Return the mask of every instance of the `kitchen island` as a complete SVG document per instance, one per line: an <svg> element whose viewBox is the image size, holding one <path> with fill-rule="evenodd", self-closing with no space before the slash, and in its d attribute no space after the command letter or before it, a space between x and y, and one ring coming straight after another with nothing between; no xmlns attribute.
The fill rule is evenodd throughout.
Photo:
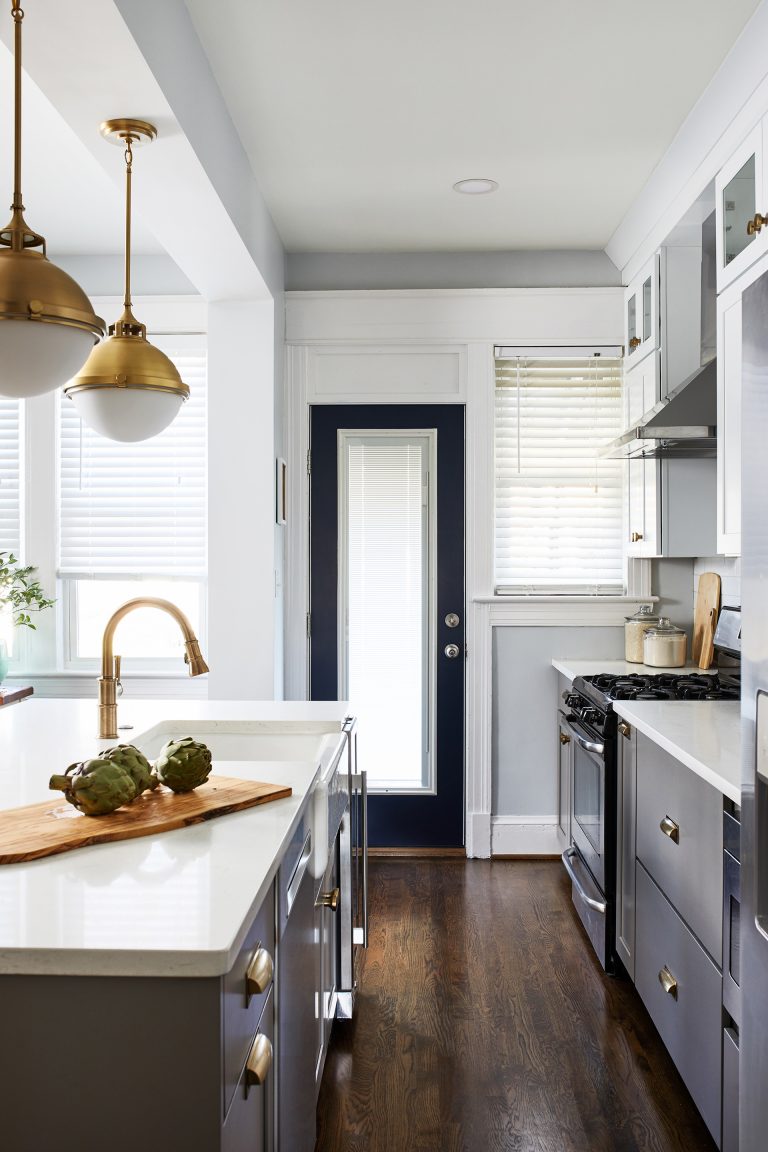
<svg viewBox="0 0 768 1152"><path fill-rule="evenodd" d="M329 762L346 743L344 703L121 701L119 741L97 739L95 701L32 700L0 716L0 807L12 808L49 799L53 810L64 798L48 791L49 776L120 741L153 747L172 730L215 742L217 729L259 734L294 727L317 735L318 755L307 759L215 760L212 773L291 786L291 797L162 834L89 847L38 860L0 866L0 1081L3 1085L3 1143L16 1152L37 1152L48 1145L73 1152L109 1146L114 1152L184 1148L186 1152L249 1152L274 1147L275 1077L269 1073L277 1002L318 1004L312 918L315 894L310 853L315 816L313 794ZM303 959L301 987L280 986L280 963L290 964L291 897L308 910L295 950ZM300 1103L314 1132L314 1078Z"/></svg>

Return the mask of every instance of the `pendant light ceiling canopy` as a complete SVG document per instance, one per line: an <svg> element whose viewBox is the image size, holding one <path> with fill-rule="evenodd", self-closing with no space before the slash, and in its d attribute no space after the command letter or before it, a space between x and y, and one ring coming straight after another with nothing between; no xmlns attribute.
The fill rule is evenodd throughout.
<svg viewBox="0 0 768 1152"><path fill-rule="evenodd" d="M80 372L66 385L65 394L73 400L84 423L109 439L131 442L147 439L157 434L170 424L189 395L189 388L182 380L173 362L146 339L146 327L135 318L131 310L130 270L131 248L131 183L134 146L152 141L156 135L156 127L144 121L132 119L114 119L103 123L100 130L107 140L124 148L126 165L125 285L124 310L118 321L110 326L108 338L94 348Z"/></svg>
<svg viewBox="0 0 768 1152"><path fill-rule="evenodd" d="M25 222L21 183L21 36L24 13L18 0L12 0L11 10L14 23L14 185L11 221L0 232L0 394L13 397L30 397L50 391L65 383L82 365L93 345L105 334L104 322L95 315L86 294L69 275L47 260L45 239L30 229Z"/></svg>

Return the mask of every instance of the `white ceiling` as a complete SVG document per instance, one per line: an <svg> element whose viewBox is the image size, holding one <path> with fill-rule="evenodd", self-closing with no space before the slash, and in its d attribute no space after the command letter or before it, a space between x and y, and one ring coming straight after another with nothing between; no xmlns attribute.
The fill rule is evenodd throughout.
<svg viewBox="0 0 768 1152"><path fill-rule="evenodd" d="M286 248L290 251L442 251L604 247L758 4L757 0L454 0L238 0L185 0ZM501 189L487 196L459 196L450 189L458 179L479 176L496 179Z"/></svg>
<svg viewBox="0 0 768 1152"><path fill-rule="evenodd" d="M124 168L121 152L104 141L103 146L114 166L114 180L109 177L35 83L25 73L23 83L22 188L28 225L46 238L48 255L55 263L56 255L105 255L122 253L124 240ZM6 46L0 42L0 226L4 226L9 218L13 187L13 59ZM135 217L132 232L132 250L137 254L161 254L163 249L149 230ZM137 154L134 165L134 183L141 179L141 154ZM93 135L98 138L99 123L94 120ZM115 294L122 292L122 284L116 283Z"/></svg>

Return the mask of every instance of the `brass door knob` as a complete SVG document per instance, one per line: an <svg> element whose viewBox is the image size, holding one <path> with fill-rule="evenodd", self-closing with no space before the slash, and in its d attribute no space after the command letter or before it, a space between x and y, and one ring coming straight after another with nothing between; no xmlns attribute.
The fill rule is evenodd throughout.
<svg viewBox="0 0 768 1152"><path fill-rule="evenodd" d="M660 830L670 839L675 843L679 843L679 825L672 820L669 816L665 816L660 823Z"/></svg>
<svg viewBox="0 0 768 1152"><path fill-rule="evenodd" d="M258 946L249 964L246 974L246 997L262 994L268 988L273 978L274 966L272 956L266 948Z"/></svg>
<svg viewBox="0 0 768 1152"><path fill-rule="evenodd" d="M678 983L666 965L658 973L658 978L665 992L677 1000L678 996Z"/></svg>
<svg viewBox="0 0 768 1152"><path fill-rule="evenodd" d="M629 339L629 348L631 352L638 347L642 342L641 337L636 336Z"/></svg>
<svg viewBox="0 0 768 1152"><path fill-rule="evenodd" d="M325 907L329 908L332 912L336 912L339 906L340 898L340 890L338 887L329 892L321 892L318 896L315 902L315 908Z"/></svg>
<svg viewBox="0 0 768 1152"><path fill-rule="evenodd" d="M566 745L571 742L571 738L566 733L560 732L559 737L561 745Z"/></svg>
<svg viewBox="0 0 768 1152"><path fill-rule="evenodd" d="M768 225L768 216L764 216L760 213L756 213L753 219L747 222L747 234L751 236L760 232L763 226Z"/></svg>
<svg viewBox="0 0 768 1152"><path fill-rule="evenodd" d="M635 531L631 533L631 542L635 543L641 541L643 538L643 534Z"/></svg>
<svg viewBox="0 0 768 1152"><path fill-rule="evenodd" d="M268 1037L262 1033L258 1033L251 1048L246 1065L245 1083L246 1087L255 1086L263 1086L272 1065L273 1053L272 1045Z"/></svg>

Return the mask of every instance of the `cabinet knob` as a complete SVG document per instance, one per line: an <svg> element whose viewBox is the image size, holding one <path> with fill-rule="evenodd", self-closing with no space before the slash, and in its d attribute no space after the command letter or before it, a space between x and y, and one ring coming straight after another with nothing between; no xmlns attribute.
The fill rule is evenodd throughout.
<svg viewBox="0 0 768 1152"><path fill-rule="evenodd" d="M266 991L273 978L274 966L272 957L266 948L259 946L255 952L249 964L246 974L246 997L261 994Z"/></svg>
<svg viewBox="0 0 768 1152"><path fill-rule="evenodd" d="M262 1033L258 1033L251 1048L246 1065L246 1072L245 1079L246 1087L257 1086L262 1086L265 1082L271 1067L273 1058L273 1051L271 1042L267 1036Z"/></svg>
<svg viewBox="0 0 768 1152"><path fill-rule="evenodd" d="M560 731L559 737L561 745L566 745L570 743L572 738L565 733Z"/></svg>
<svg viewBox="0 0 768 1152"><path fill-rule="evenodd" d="M679 843L679 825L672 820L667 814L660 823L660 830L675 843Z"/></svg>
<svg viewBox="0 0 768 1152"><path fill-rule="evenodd" d="M315 908L325 907L329 908L332 912L336 912L339 906L340 898L340 890L338 887L329 892L321 892L315 902Z"/></svg>
<svg viewBox="0 0 768 1152"><path fill-rule="evenodd" d="M753 219L747 222L747 234L751 236L760 232L763 226L768 225L768 216L764 216L760 213L756 213Z"/></svg>
<svg viewBox="0 0 768 1152"><path fill-rule="evenodd" d="M666 965L658 973L658 978L665 992L677 1000L678 996L678 983Z"/></svg>
<svg viewBox="0 0 768 1152"><path fill-rule="evenodd" d="M641 541L643 538L643 534L635 531L631 532L631 542L634 543Z"/></svg>
<svg viewBox="0 0 768 1152"><path fill-rule="evenodd" d="M618 730L624 738L630 739L632 730L630 725L623 721L618 723Z"/></svg>
<svg viewBox="0 0 768 1152"><path fill-rule="evenodd" d="M636 336L629 339L629 350L632 351L639 347L642 341L641 337Z"/></svg>

